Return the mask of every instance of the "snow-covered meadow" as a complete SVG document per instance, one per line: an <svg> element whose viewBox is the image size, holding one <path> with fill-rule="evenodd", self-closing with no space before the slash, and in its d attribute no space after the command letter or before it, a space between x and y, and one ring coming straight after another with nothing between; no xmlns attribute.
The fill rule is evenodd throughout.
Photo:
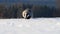
<svg viewBox="0 0 60 34"><path fill-rule="evenodd" d="M60 18L36 18L34 19L0 19L0 34L60 34Z"/></svg>

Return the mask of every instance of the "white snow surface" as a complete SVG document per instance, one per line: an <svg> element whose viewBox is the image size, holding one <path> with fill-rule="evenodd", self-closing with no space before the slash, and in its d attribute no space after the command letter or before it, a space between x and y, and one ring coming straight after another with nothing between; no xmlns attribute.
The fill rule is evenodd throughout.
<svg viewBox="0 0 60 34"><path fill-rule="evenodd" d="M0 19L0 34L60 34L60 18L37 18L35 19Z"/></svg>

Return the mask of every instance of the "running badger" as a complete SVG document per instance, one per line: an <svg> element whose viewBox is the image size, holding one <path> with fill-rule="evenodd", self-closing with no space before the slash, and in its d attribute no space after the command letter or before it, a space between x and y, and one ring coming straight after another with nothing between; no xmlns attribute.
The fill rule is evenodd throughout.
<svg viewBox="0 0 60 34"><path fill-rule="evenodd" d="M22 17L26 19L30 19L31 17L31 10L29 9L25 9L22 13Z"/></svg>

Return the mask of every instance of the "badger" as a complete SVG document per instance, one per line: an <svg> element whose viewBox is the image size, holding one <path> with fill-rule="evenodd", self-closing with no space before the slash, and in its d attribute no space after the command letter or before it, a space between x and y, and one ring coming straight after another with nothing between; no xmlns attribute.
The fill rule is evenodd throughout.
<svg viewBox="0 0 60 34"><path fill-rule="evenodd" d="M29 9L25 9L22 13L22 17L25 19L30 19L31 17L31 10Z"/></svg>

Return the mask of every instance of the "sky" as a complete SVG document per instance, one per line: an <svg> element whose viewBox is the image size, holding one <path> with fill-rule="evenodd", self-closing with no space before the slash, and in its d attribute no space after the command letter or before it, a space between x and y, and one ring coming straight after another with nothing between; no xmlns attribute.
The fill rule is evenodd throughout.
<svg viewBox="0 0 60 34"><path fill-rule="evenodd" d="M55 0L0 0L0 3L13 3L24 2L34 2L32 3L37 2L44 2L42 3L46 2L51 3L51 2L55 2Z"/></svg>
<svg viewBox="0 0 60 34"><path fill-rule="evenodd" d="M12 4L13 3L21 3L19 2L26 3L35 4L39 4L46 5L44 4L49 5L52 6L50 5L55 6L56 5L56 1L54 0L0 0L0 3Z"/></svg>

